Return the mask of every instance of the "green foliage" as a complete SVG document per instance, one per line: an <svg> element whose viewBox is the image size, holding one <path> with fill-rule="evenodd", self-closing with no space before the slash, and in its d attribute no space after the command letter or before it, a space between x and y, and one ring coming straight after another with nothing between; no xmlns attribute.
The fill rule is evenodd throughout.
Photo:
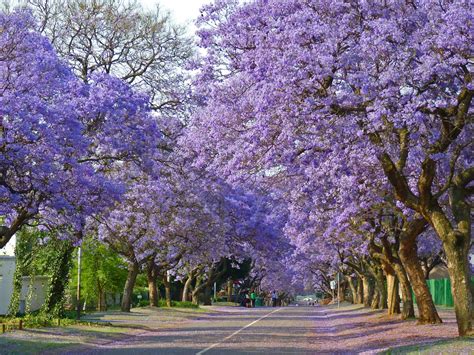
<svg viewBox="0 0 474 355"><path fill-rule="evenodd" d="M127 265L120 256L105 245L91 237L87 237L82 244L81 279L81 298L85 301L87 305L94 307L98 304L101 293L108 294L121 293L127 276ZM75 253L74 264L71 277L70 292L75 298L77 286L77 273L78 269L77 260L77 253Z"/></svg>
<svg viewBox="0 0 474 355"><path fill-rule="evenodd" d="M182 308L191 308L195 309L199 308L199 306L192 303L193 302L186 301L188 302L176 301L172 300L171 302L171 306L173 307ZM148 307L150 304L149 300L145 299L144 299L137 301L137 307ZM158 303L159 308L160 307L167 307L165 299L160 299Z"/></svg>
<svg viewBox="0 0 474 355"><path fill-rule="evenodd" d="M148 307L150 305L150 301L149 300L145 300L141 299L143 300L138 301L137 307Z"/></svg>
<svg viewBox="0 0 474 355"><path fill-rule="evenodd" d="M72 265L72 255L74 248L70 241L56 239L52 239L51 242L54 247L53 251L55 256L50 262L50 284L46 295L44 304L41 311L45 314L56 318L62 316L64 310L65 292L69 283L69 275Z"/></svg>
<svg viewBox="0 0 474 355"><path fill-rule="evenodd" d="M176 301L172 300L171 302L171 306L173 307L182 308L199 308L199 306L194 304L193 303L188 301L184 302L180 301ZM166 304L166 300L164 299L160 299L159 302L159 307L167 307Z"/></svg>
<svg viewBox="0 0 474 355"><path fill-rule="evenodd" d="M22 284L22 276L28 276L33 277L39 275L50 276L50 283L47 291L45 313L55 316L59 316L63 306L64 298L64 290L69 279L67 275L69 271L72 247L70 242L64 241L57 238L52 234L45 231L41 231L36 227L24 227L17 234L17 242L15 250L16 260L16 266L14 278L14 290L9 308L9 314L14 315L18 312L19 306L19 301ZM27 298L27 312L29 307Z"/></svg>

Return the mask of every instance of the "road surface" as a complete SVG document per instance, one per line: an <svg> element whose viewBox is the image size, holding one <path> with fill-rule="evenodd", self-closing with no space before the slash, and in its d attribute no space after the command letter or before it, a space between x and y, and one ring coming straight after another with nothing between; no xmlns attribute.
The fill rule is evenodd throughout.
<svg viewBox="0 0 474 355"><path fill-rule="evenodd" d="M280 308L258 308L250 309L230 307L228 311L216 314L206 315L199 319L172 328L153 331L146 331L130 338L103 345L99 348L74 350L67 351L66 354L202 354L210 355L221 354L247 354L251 353L272 354L314 354L319 342L323 337L327 341L334 329L325 327L326 313L320 307L294 307Z"/></svg>

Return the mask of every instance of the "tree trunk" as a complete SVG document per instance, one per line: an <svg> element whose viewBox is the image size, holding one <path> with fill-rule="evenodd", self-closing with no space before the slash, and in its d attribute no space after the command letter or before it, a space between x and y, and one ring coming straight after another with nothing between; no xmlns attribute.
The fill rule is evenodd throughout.
<svg viewBox="0 0 474 355"><path fill-rule="evenodd" d="M398 293L399 293L399 284L398 279L395 275L389 274L388 273L386 277L387 281L387 291L388 315L400 314L400 304L399 306L400 301Z"/></svg>
<svg viewBox="0 0 474 355"><path fill-rule="evenodd" d="M448 262L448 267L451 283L451 288L453 296L458 330L460 336L469 335L473 335L472 326L473 311L472 304L472 297L468 256L469 252L469 244L463 243L461 241L457 243L444 242L444 247Z"/></svg>
<svg viewBox="0 0 474 355"><path fill-rule="evenodd" d="M199 303L199 296L201 292L202 288L202 276L198 276L196 280L196 282L194 288L192 292L192 303L196 305L200 304Z"/></svg>
<svg viewBox="0 0 474 355"><path fill-rule="evenodd" d="M149 296L150 306L154 307L158 307L159 305L159 295L157 285L157 275L152 275L154 274L147 273L148 286Z"/></svg>
<svg viewBox="0 0 474 355"><path fill-rule="evenodd" d="M374 310L379 308L380 300L381 296L380 291L376 288L375 287L374 292L370 306Z"/></svg>
<svg viewBox="0 0 474 355"><path fill-rule="evenodd" d="M387 290L385 286L385 278L382 269L378 268L377 267L374 271L375 286L377 291L378 297L378 301L377 308L380 309L385 309L388 307L387 304Z"/></svg>
<svg viewBox="0 0 474 355"><path fill-rule="evenodd" d="M364 303L363 292L363 285L362 278L358 277L357 280L357 290L356 303L358 304L362 304Z"/></svg>
<svg viewBox="0 0 474 355"><path fill-rule="evenodd" d="M372 299L373 294L373 290L370 278L367 276L362 276L363 297L363 303L365 307L370 307Z"/></svg>
<svg viewBox="0 0 474 355"><path fill-rule="evenodd" d="M171 284L168 280L168 276L169 275L165 274L162 280L165 288L165 298L167 308L172 306L171 291Z"/></svg>
<svg viewBox="0 0 474 355"><path fill-rule="evenodd" d="M410 283L405 270L401 263L395 263L392 265L397 277L399 283L400 289L402 296L402 306L401 319L405 320L406 319L415 317L414 308L414 304L411 289Z"/></svg>
<svg viewBox="0 0 474 355"><path fill-rule="evenodd" d="M98 301L97 310L100 312L104 312L107 310L106 297L106 293L104 287L102 287L99 283L98 288Z"/></svg>
<svg viewBox="0 0 474 355"><path fill-rule="evenodd" d="M159 307L159 294L157 286L158 272L158 268L155 262L155 255L153 255L147 263L147 275L148 289L149 295L150 307Z"/></svg>
<svg viewBox="0 0 474 355"><path fill-rule="evenodd" d="M206 285L206 286L203 293L201 293L202 304L205 305L211 305L212 303L212 288L210 285Z"/></svg>
<svg viewBox="0 0 474 355"><path fill-rule="evenodd" d="M130 312L132 304L132 300L133 290L139 271L139 266L137 262L129 262L128 269L127 279L124 288L123 296L121 306L121 310L124 312Z"/></svg>
<svg viewBox="0 0 474 355"><path fill-rule="evenodd" d="M345 278L350 289L351 293L351 302L354 304L358 303L357 300L357 292L356 288L354 284L354 281L352 277L346 275Z"/></svg>
<svg viewBox="0 0 474 355"><path fill-rule="evenodd" d="M430 292L426 283L425 277L417 256L416 237L414 239L412 235L401 235L400 244L399 256L408 275L416 297L417 305L419 312L419 318L418 322L421 324L434 324L442 322L437 312Z"/></svg>
<svg viewBox="0 0 474 355"><path fill-rule="evenodd" d="M191 273L186 280L183 288L182 299L183 302L187 302L188 300L188 295L190 287L194 277L195 276Z"/></svg>
<svg viewBox="0 0 474 355"><path fill-rule="evenodd" d="M453 214L456 224L455 230L450 221L446 216L443 210L438 206L432 206L432 210L426 216L434 228L443 243L443 247L446 254L454 303L459 335L461 336L473 334L472 321L474 314L472 302L473 298L471 290L471 276L469 258L469 252L471 241L471 207L467 201L468 198L462 182L458 176L450 194L450 202Z"/></svg>
<svg viewBox="0 0 474 355"><path fill-rule="evenodd" d="M341 281L340 280L339 291L338 298L339 302L344 302L345 300L345 296L347 285L345 282Z"/></svg>

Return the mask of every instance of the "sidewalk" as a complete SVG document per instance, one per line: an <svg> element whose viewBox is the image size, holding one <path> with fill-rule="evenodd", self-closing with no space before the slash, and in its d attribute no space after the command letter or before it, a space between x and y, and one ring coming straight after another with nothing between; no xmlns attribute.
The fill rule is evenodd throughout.
<svg viewBox="0 0 474 355"><path fill-rule="evenodd" d="M359 352L365 354L372 354L387 351L401 346L427 344L431 344L442 341L449 341L457 337L457 328L454 311L450 309L438 309L439 313L444 323L435 325L417 325L415 320L401 320L396 316L388 317L385 311L374 311L358 305L343 304L339 309L336 305L321 307L326 312L327 318L326 327L330 327L333 332L331 336L333 341L326 342L321 350L326 351L349 352ZM466 339L462 348L457 349L456 353L474 353L474 338ZM436 354L436 346L429 351Z"/></svg>

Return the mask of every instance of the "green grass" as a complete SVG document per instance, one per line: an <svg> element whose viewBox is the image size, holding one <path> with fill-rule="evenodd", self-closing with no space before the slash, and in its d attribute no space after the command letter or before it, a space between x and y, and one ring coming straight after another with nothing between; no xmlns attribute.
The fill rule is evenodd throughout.
<svg viewBox="0 0 474 355"><path fill-rule="evenodd" d="M463 338L459 338L439 341L428 344L424 344L405 346L393 348L386 351L382 354L390 355L395 354L434 354L432 353L441 354L470 354L474 353L474 337L465 337Z"/></svg>
<svg viewBox="0 0 474 355"><path fill-rule="evenodd" d="M44 341L33 341L5 338L0 337L0 354L36 354L45 351L52 350L60 348L67 348L72 346L79 345L76 343L64 343Z"/></svg>

